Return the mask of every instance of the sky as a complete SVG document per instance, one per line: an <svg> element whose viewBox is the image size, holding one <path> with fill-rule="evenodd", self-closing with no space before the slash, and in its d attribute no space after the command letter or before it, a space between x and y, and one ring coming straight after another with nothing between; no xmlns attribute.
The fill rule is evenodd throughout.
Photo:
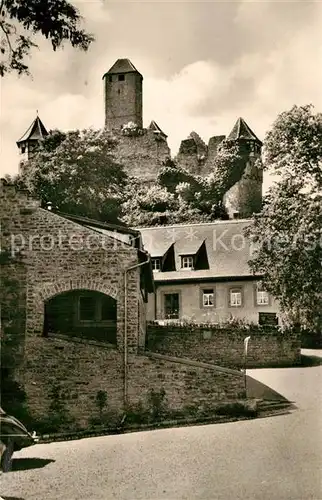
<svg viewBox="0 0 322 500"><path fill-rule="evenodd" d="M298 1L195 1L141 1L73 0L84 18L84 27L97 38L87 53L66 46L54 53L48 41L36 38L40 48L33 50L29 63L32 78L13 74L1 79L1 102L0 125L1 154L0 161L1 175L17 173L19 157L16 142L35 118L37 110L47 129L101 128L104 124L103 75L118 58L129 58L143 76L143 120L146 127L153 118L168 136L168 141L174 156L182 140L195 130L207 143L211 136L229 133L238 117L242 116L262 141L279 113L289 110L292 106L312 103L317 111L322 111L322 2ZM266 188L271 180L265 178Z"/></svg>

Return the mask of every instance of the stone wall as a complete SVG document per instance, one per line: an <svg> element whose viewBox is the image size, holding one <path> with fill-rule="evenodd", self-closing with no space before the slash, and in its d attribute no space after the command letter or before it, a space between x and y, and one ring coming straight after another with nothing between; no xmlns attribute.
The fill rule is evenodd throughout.
<svg viewBox="0 0 322 500"><path fill-rule="evenodd" d="M300 348L301 344L300 335L292 331L284 332L277 328L267 328L253 327L249 329L240 329L236 327L228 328L221 328L207 324L199 326L182 326L171 324L164 326L149 323L147 331L147 349L164 355L181 357L233 368L243 368L244 339L250 335L250 339L248 347L247 367L266 367L294 365L300 363Z"/></svg>
<svg viewBox="0 0 322 500"><path fill-rule="evenodd" d="M24 366L20 371L19 380L28 394L28 409L34 420L40 422L49 415L55 389L57 398L67 413L65 429L81 427L86 428L100 413L95 401L98 391L104 391L107 396L106 410L115 415L120 422L125 410L124 401L124 364L123 355L116 349L82 340L73 340L57 336L50 338L34 337L29 343L29 354ZM150 390L159 391L162 387L165 391L167 407L171 410L183 410L189 406L200 410L215 407L220 402L243 398L245 394L243 377L241 373L196 362L192 363L160 356L147 355L143 353L139 355L130 355L128 361L128 407L142 402L143 407L147 407ZM67 422L71 416L71 423Z"/></svg>
<svg viewBox="0 0 322 500"><path fill-rule="evenodd" d="M118 143L116 147L115 154L117 159L124 167L128 175L139 178L145 181L155 181L163 162L170 158L170 150L166 140L161 135L153 133L153 130L145 129L141 129L142 135L127 136L122 134L122 132L113 131L117 137Z"/></svg>
<svg viewBox="0 0 322 500"><path fill-rule="evenodd" d="M131 404L141 401L146 401L150 390L159 390L163 387L166 393L168 407L172 410L181 410L187 407L192 407L200 409L215 408L217 404L224 401L240 399L245 397L243 373L231 370L226 370L205 363L191 362L181 358L164 356L151 353L151 356L132 357L129 366L129 396Z"/></svg>

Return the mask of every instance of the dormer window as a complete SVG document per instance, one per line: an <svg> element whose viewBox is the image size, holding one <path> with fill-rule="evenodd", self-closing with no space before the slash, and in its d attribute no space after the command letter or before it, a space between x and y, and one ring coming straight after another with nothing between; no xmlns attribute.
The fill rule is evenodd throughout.
<svg viewBox="0 0 322 500"><path fill-rule="evenodd" d="M161 259L159 258L153 258L151 259L152 267L153 271L161 271Z"/></svg>
<svg viewBox="0 0 322 500"><path fill-rule="evenodd" d="M192 255L181 256L181 268L184 269L188 269L192 270L194 267L194 260Z"/></svg>
<svg viewBox="0 0 322 500"><path fill-rule="evenodd" d="M119 74L118 77L118 81L125 81L125 75L123 74Z"/></svg>

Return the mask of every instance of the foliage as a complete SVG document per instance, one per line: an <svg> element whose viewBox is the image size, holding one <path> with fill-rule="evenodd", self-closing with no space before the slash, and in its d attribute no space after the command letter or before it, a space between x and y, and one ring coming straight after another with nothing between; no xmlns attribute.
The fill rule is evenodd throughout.
<svg viewBox="0 0 322 500"><path fill-rule="evenodd" d="M138 227L164 225L169 225L181 223L206 222L210 220L209 216L198 209L193 207L180 196L177 196L166 189L156 184L152 184L149 188L142 183L141 185L138 181L134 181L132 186L129 182L128 188L124 194L124 201L122 205L122 212L121 217L123 221L129 225Z"/></svg>
<svg viewBox="0 0 322 500"><path fill-rule="evenodd" d="M7 72L15 71L19 74L29 74L28 66L25 61L26 57L30 54L31 49L38 46L34 41L34 36L40 34L50 40L54 51L67 41L74 47L79 48L86 51L94 39L92 35L86 33L80 26L82 19L77 9L70 3L66 0L1 0L0 11L0 27L3 33L1 41L0 48L2 59L0 63L0 73L3 77Z"/></svg>
<svg viewBox="0 0 322 500"><path fill-rule="evenodd" d="M110 132L104 131L99 132L91 130L65 133L55 129L42 141L39 152L28 162L22 165L22 176L15 180L17 184L30 190L32 194L41 199L44 206L50 202L54 208L73 214L82 215L116 223L118 218L130 226L149 226L207 222L217 219L226 219L227 215L222 198L226 191L242 177L245 165L245 160L237 146L224 143L213 162L208 176L201 177L177 166L173 160L166 160L155 182L149 183L125 175L123 167L117 163L116 140ZM123 133L136 134L140 129L135 124L129 123L124 128Z"/></svg>
<svg viewBox="0 0 322 500"><path fill-rule="evenodd" d="M102 419L102 415L103 411L107 404L107 395L106 391L100 390L99 390L96 395L96 406L97 406L99 410L100 416Z"/></svg>
<svg viewBox="0 0 322 500"><path fill-rule="evenodd" d="M115 221L119 213L122 190L126 180L126 175L121 165L117 163L114 155L116 143L115 138L107 131L98 131L89 129L81 131L77 130L63 134L57 131L51 134L41 142L39 152L29 161L24 165L21 176L16 179L16 184L27 188L33 195L41 200L44 206L49 202L55 208L63 212L91 217L101 220Z"/></svg>
<svg viewBox="0 0 322 500"><path fill-rule="evenodd" d="M135 123L131 121L122 126L122 134L126 136L130 136L134 137L143 135L144 134L144 130Z"/></svg>
<svg viewBox="0 0 322 500"><path fill-rule="evenodd" d="M166 405L166 393L163 387L159 390L151 389L148 394L147 401L145 405L141 401L128 407L126 413L126 424L146 424L161 421L163 417L167 414Z"/></svg>
<svg viewBox="0 0 322 500"><path fill-rule="evenodd" d="M265 275L264 286L274 296L278 299L288 322L292 325L299 323L306 328L316 332L322 328L322 295L321 291L322 273L322 152L322 113L314 113L312 106L294 107L278 116L271 131L267 134L265 142L265 168L279 175L279 182L275 183L269 191L261 213L255 216L252 225L247 229L247 234L254 242L255 252L250 262L253 271Z"/></svg>
<svg viewBox="0 0 322 500"><path fill-rule="evenodd" d="M170 161L160 170L157 181L162 186L166 188L171 192L177 194L179 202L186 205L189 209L198 211L201 223L203 214L210 220L218 218L226 218L226 215L223 204L223 195L237 182L238 182L243 174L245 166L245 161L237 145L231 144L224 142L221 147L210 168L210 172L207 176L203 177L193 174L182 168L178 168L174 162Z"/></svg>
<svg viewBox="0 0 322 500"><path fill-rule="evenodd" d="M158 420L163 417L162 416L165 411L166 407L165 399L166 397L166 393L163 387L159 391L152 389L150 390L148 398L148 403L150 407L150 411L152 419L152 421Z"/></svg>
<svg viewBox="0 0 322 500"><path fill-rule="evenodd" d="M65 431L69 429L75 429L76 425L75 420L70 414L67 407L66 403L64 400L63 387L59 384L54 384L50 389L48 394L50 401L48 412L48 414L42 419L37 420L34 425L35 430L41 433L53 433L58 432Z"/></svg>
<svg viewBox="0 0 322 500"><path fill-rule="evenodd" d="M248 400L250 401L236 401L219 405L214 412L218 415L222 415L234 417L256 417L258 414L258 409L256 401Z"/></svg>
<svg viewBox="0 0 322 500"><path fill-rule="evenodd" d="M237 144L231 144L225 141L223 141L217 155L214 159L212 165L211 172L206 179L206 185L205 189L207 198L218 201L222 200L224 195L234 184L240 180L244 172L245 164L245 159L243 156L242 152Z"/></svg>
<svg viewBox="0 0 322 500"><path fill-rule="evenodd" d="M1 407L7 413L15 417L27 426L33 421L28 413L26 392L19 382L15 381L13 368L14 359L11 360L11 369L7 368L8 364L6 362L7 360L1 355L1 373L0 395Z"/></svg>

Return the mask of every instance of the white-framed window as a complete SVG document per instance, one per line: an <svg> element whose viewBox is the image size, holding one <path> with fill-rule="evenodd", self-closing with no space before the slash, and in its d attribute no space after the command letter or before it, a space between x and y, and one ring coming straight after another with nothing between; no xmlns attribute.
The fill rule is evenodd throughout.
<svg viewBox="0 0 322 500"><path fill-rule="evenodd" d="M215 304L214 289L206 289L202 290L202 307L214 307Z"/></svg>
<svg viewBox="0 0 322 500"><path fill-rule="evenodd" d="M265 290L264 289L262 285L262 282L257 282L255 286L255 304L261 306L265 305L269 305L270 301L269 297L269 293Z"/></svg>
<svg viewBox="0 0 322 500"><path fill-rule="evenodd" d="M161 259L159 258L153 258L151 259L152 267L153 271L160 271L161 269Z"/></svg>
<svg viewBox="0 0 322 500"><path fill-rule="evenodd" d="M269 305L269 296L267 291L263 290L258 290L257 288L256 293L256 301L257 305Z"/></svg>
<svg viewBox="0 0 322 500"><path fill-rule="evenodd" d="M231 288L229 292L229 305L232 307L241 307L242 305L242 292L241 288Z"/></svg>
<svg viewBox="0 0 322 500"><path fill-rule="evenodd" d="M193 256L189 255L190 256L182 256L181 259L181 268L184 269L193 269L193 265L194 261Z"/></svg>

